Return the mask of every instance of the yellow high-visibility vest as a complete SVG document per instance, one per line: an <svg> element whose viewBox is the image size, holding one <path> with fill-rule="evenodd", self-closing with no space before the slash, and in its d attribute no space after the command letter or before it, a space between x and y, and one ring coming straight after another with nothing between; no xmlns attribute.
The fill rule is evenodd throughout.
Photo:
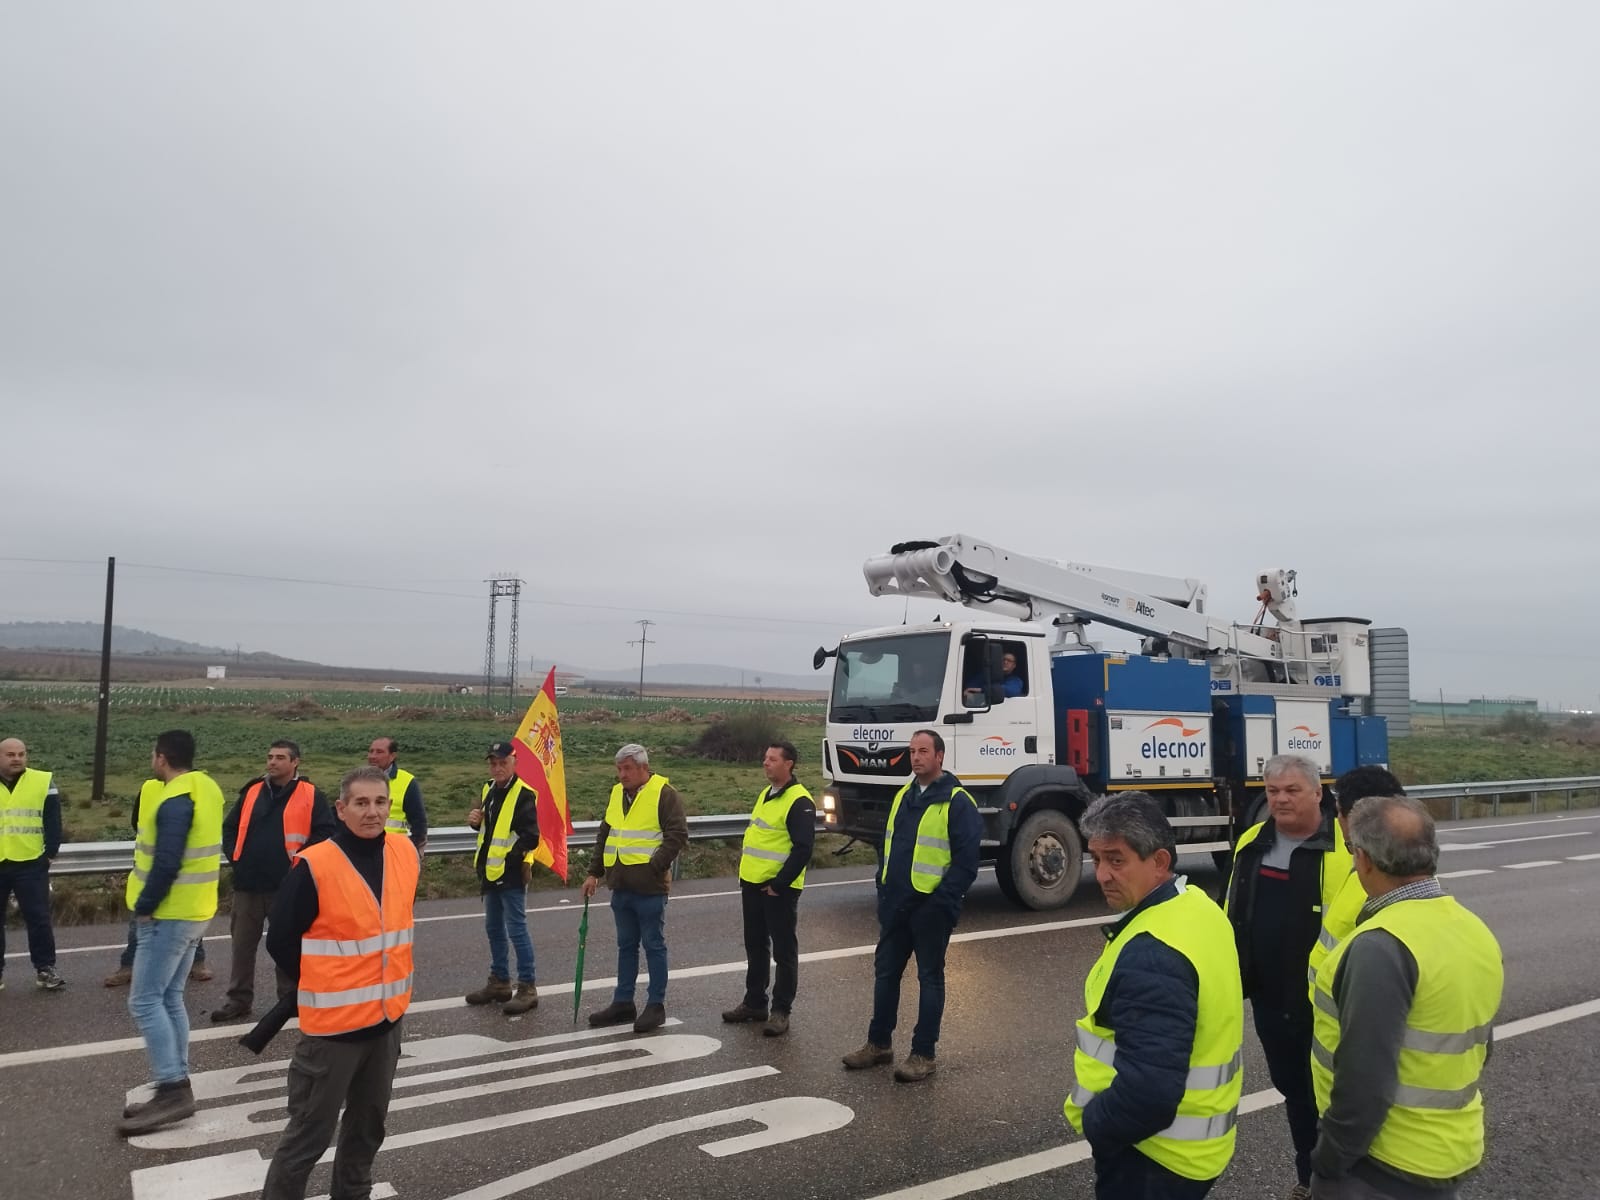
<svg viewBox="0 0 1600 1200"><path fill-rule="evenodd" d="M226 804L220 787L204 772L193 769L182 774L155 789L146 784L141 793L134 856L134 869L128 879L125 895L126 906L133 911L143 891L154 862L159 812L167 800L188 795L193 805L193 814L178 875L152 915L158 920L207 921L217 912L222 843L222 822Z"/></svg>
<svg viewBox="0 0 1600 1200"><path fill-rule="evenodd" d="M518 778L514 780L505 797L498 812L491 836L488 821L481 821L478 833L477 847L481 854L486 835L490 837L488 854L485 860L485 879L491 882L499 880L504 874L506 859L517 838L512 829L512 819L520 793L525 790L536 797L536 793ZM483 787L480 798L480 806L485 806L492 786L487 783Z"/></svg>
<svg viewBox="0 0 1600 1200"><path fill-rule="evenodd" d="M0 783L0 861L17 862L33 862L45 854L44 825L44 809L52 778L52 773L26 768L8 791Z"/></svg>
<svg viewBox="0 0 1600 1200"><path fill-rule="evenodd" d="M1135 1144L1137 1151L1184 1178L1202 1180L1219 1177L1230 1161L1235 1148L1237 1111L1242 1091L1243 996L1233 930L1218 906L1199 890L1180 882L1177 896L1137 913L1105 948L1085 982L1086 1015L1078 1022L1074 1064L1075 1084L1064 1105L1064 1115L1075 1131L1083 1132L1083 1111L1096 1096L1110 1086L1117 1075L1115 1030L1098 1024L1095 1019L1121 949L1140 933L1148 933L1184 956L1192 964L1199 981L1197 1020L1186 1087L1171 1126Z"/></svg>
<svg viewBox="0 0 1600 1200"><path fill-rule="evenodd" d="M409 786L415 777L410 772L397 768L395 776L389 781L389 791L391 802L390 810L385 826L386 832L409 834L410 830L404 811L404 799Z"/></svg>
<svg viewBox="0 0 1600 1200"><path fill-rule="evenodd" d="M1398 939L1417 961L1418 978L1398 1061L1398 1085L1384 1122L1367 1153L1378 1162L1427 1179L1452 1179L1478 1166L1484 1155L1483 1105L1478 1083L1503 989L1503 963L1499 944L1482 921L1450 896L1399 901L1377 911L1337 945L1319 969L1313 999L1312 1077L1319 1114L1328 1111L1341 1032L1334 987L1344 956L1362 939L1381 929Z"/></svg>
<svg viewBox="0 0 1600 1200"><path fill-rule="evenodd" d="M810 793L793 779L786 789L776 797L769 797L770 789L765 789L757 797L750 821L745 833L739 871L741 881L757 884L765 883L775 878L793 850L793 843L787 829L787 818L794 803L800 799L811 800ZM795 890L803 889L805 873L803 868L789 886Z"/></svg>
<svg viewBox="0 0 1600 1200"><path fill-rule="evenodd" d="M926 893L934 891L946 873L952 861L949 833L949 811L952 803L965 802L976 806L974 798L958 784L952 790L949 800L930 803L924 810L917 827L910 870L910 882L916 891ZM880 880L886 883L895 822L899 807L915 780L904 785L895 795L886 824Z"/></svg>
<svg viewBox="0 0 1600 1200"><path fill-rule="evenodd" d="M603 865L608 868L619 862L625 865L641 865L649 862L655 850L662 846L664 841L659 818L659 803L662 790L669 782L666 777L654 774L638 789L632 804L625 813L623 809L623 788L619 781L611 791L605 815L608 833L603 852Z"/></svg>

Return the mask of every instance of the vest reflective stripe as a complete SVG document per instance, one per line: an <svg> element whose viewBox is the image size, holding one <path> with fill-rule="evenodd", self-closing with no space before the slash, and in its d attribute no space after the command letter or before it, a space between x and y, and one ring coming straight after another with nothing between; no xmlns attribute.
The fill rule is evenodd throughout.
<svg viewBox="0 0 1600 1200"><path fill-rule="evenodd" d="M477 847L480 854L484 845L485 837L489 835L489 850L485 862L485 878L489 881L498 881L504 874L507 855L518 839L512 828L512 820L521 794L526 790L531 797L536 795L533 789L527 788L519 778L514 780L500 806L491 836L487 820L482 822L478 831ZM487 803L491 785L486 783L482 789L480 805Z"/></svg>
<svg viewBox="0 0 1600 1200"><path fill-rule="evenodd" d="M970 793L958 785L952 789L950 800L930 804L924 809L914 838L912 860L909 871L911 885L917 892L928 893L934 891L946 873L952 860L949 838L949 804L961 798L976 805ZM902 801L909 793L914 781L904 785L895 795L885 827L883 863L879 879L886 883L895 821Z"/></svg>
<svg viewBox="0 0 1600 1200"><path fill-rule="evenodd" d="M1308 986L1314 990L1317 973L1330 952L1354 930L1360 911L1368 898L1356 873L1352 870L1341 883L1331 903L1325 906L1322 925L1317 941L1311 949L1308 961Z"/></svg>
<svg viewBox="0 0 1600 1200"><path fill-rule="evenodd" d="M389 781L389 792L391 801L390 810L385 827L387 832L409 834L409 824L404 813L404 799L410 784L414 779L414 775L397 767L395 776Z"/></svg>
<svg viewBox="0 0 1600 1200"><path fill-rule="evenodd" d="M52 778L49 772L26 768L11 788L5 801L6 807L0 810L0 861L29 862L39 859L45 855L44 824L44 809Z"/></svg>
<svg viewBox="0 0 1600 1200"><path fill-rule="evenodd" d="M208 921L217 911L222 848L222 823L226 802L220 787L202 771L188 771L166 783L151 779L141 786L133 868L126 885L125 902L130 911L135 908L153 868L160 810L168 799L187 796L192 802L193 814L177 876L152 915L161 920Z"/></svg>
<svg viewBox="0 0 1600 1200"><path fill-rule="evenodd" d="M1332 821L1333 849L1321 851L1319 883L1321 905L1319 911L1325 916L1334 905L1335 900L1349 877L1353 876L1353 860L1338 821ZM1236 861L1240 851L1257 839L1265 827L1265 821L1248 828L1240 837L1234 851ZM1239 876L1236 869L1229 883L1223 906L1224 913L1231 911L1233 897Z"/></svg>
<svg viewBox="0 0 1600 1200"><path fill-rule="evenodd" d="M308 847L301 857L317 888L318 916L301 937L301 976L297 1000L302 1031L314 1037L353 1032L400 1018L408 1008L413 984L413 905L421 867L419 856L407 836L384 834L382 896L379 900L337 842L327 841Z"/></svg>
<svg viewBox="0 0 1600 1200"><path fill-rule="evenodd" d="M1186 1179L1213 1179L1222 1173L1233 1155L1238 1107L1242 1091L1243 1002L1233 931L1225 916L1209 898L1180 879L1177 896L1138 913L1105 948L1085 983L1085 1016L1078 1022L1074 1064L1075 1082L1062 1108L1069 1123L1081 1134L1084 1110L1117 1076L1115 1030L1097 1024L1100 1006L1122 948L1140 933L1148 933L1184 956L1193 966L1200 984L1197 1021L1184 1093L1172 1123L1160 1132L1137 1143L1139 1152Z"/></svg>
<svg viewBox="0 0 1600 1200"><path fill-rule="evenodd" d="M314 795L314 787L306 780L296 780L294 788L285 802L282 815L283 835L286 852L292 862L305 847L309 839ZM236 862L242 857L254 806L264 787L264 781L258 780L246 791L241 810L235 845L230 857Z"/></svg>
<svg viewBox="0 0 1600 1200"><path fill-rule="evenodd" d="M608 832L603 852L603 865L608 868L620 862L623 866L647 864L655 850L664 843L659 821L659 803L661 792L668 782L666 777L653 774L638 790L631 806L624 813L622 804L623 792L621 783L614 785L609 798L605 816Z"/></svg>
<svg viewBox="0 0 1600 1200"><path fill-rule="evenodd" d="M770 788L757 795L750 822L744 834L739 873L741 881L756 884L765 883L775 878L793 850L793 842L788 832L787 820L794 803L801 799L811 800L809 792L796 781L792 781L778 796L769 798ZM803 889L805 872L803 868L788 886L795 890Z"/></svg>
<svg viewBox="0 0 1600 1200"><path fill-rule="evenodd" d="M1498 944L1482 921L1450 897L1399 901L1376 912L1337 945L1319 969L1313 997L1314 1035L1311 1070L1319 1112L1326 1111L1331 1100L1341 1029L1334 987L1345 954L1373 930L1383 930L1400 941L1417 962L1418 979L1399 1056L1397 1087L1384 1121L1368 1152L1383 1164L1426 1179L1453 1179L1480 1164L1484 1150L1484 1122L1479 1080L1503 987L1503 966Z"/></svg>

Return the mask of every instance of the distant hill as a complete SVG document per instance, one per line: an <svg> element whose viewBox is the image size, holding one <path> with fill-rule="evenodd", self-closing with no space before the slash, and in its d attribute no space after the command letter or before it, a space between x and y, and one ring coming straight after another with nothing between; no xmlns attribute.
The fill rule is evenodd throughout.
<svg viewBox="0 0 1600 1200"><path fill-rule="evenodd" d="M645 674L647 683L726 688L756 688L758 678L762 689L820 692L827 691L831 681L831 671L793 674L759 671L716 664L646 663ZM559 666L558 671L564 675L569 671L589 682L638 682L638 668L594 671L573 667Z"/></svg>
<svg viewBox="0 0 1600 1200"><path fill-rule="evenodd" d="M93 622L16 622L0 623L0 648L99 652L102 643L103 626ZM143 630L112 625L112 650L118 654L188 654L214 657L234 652L158 635Z"/></svg>

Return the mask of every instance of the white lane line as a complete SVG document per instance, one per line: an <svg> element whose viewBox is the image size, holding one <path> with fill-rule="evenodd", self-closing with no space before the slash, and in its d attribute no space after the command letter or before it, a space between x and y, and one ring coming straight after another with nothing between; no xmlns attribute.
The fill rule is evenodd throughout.
<svg viewBox="0 0 1600 1200"><path fill-rule="evenodd" d="M817 882L806 881L806 890L817 888L858 888L873 882L868 874L866 878L834 878ZM467 920L483 921L483 912L448 912L437 917L416 917L416 925L428 925L435 922L463 922ZM107 942L106 946L56 946L56 954L89 954L103 950L122 950L127 942ZM582 912L582 901L561 901L556 904L548 904L540 909L525 909L526 914L536 917L547 912ZM694 899L725 899L739 895L738 891L693 891L672 898L673 904ZM201 940L211 942L229 942L229 933L212 933ZM5 958L27 958L27 950L13 950ZM991 865L978 868L979 873L995 870Z"/></svg>
<svg viewBox="0 0 1600 1200"><path fill-rule="evenodd" d="M1436 874L1435 878L1440 880L1492 874L1494 869L1480 868L1478 869L1470 869Z"/></svg>
<svg viewBox="0 0 1600 1200"><path fill-rule="evenodd" d="M143 1038L134 1037L72 1044L0 1054L0 1069L143 1050ZM1099 916L957 933L950 938L951 943L996 939L1106 925L1118 919L1118 913ZM671 970L670 977L675 980L743 973L748 969L746 959ZM872 955L877 945L872 943L800 954L800 962L817 962ZM248 1022L191 1031L190 1044L239 1037L252 1027ZM464 1007L463 999L456 995L411 1003L407 1015ZM572 994L573 984L569 981L540 986L541 999ZM615 977L585 978L584 992L614 989ZM297 1020L291 1020L284 1029L297 1029Z"/></svg>
<svg viewBox="0 0 1600 1200"><path fill-rule="evenodd" d="M949 1200L1081 1162L1091 1157L1089 1143L1080 1140L1011 1160L1005 1160L938 1179L874 1196L870 1200ZM1518 1036L1600 1013L1600 998L1500 1025L1495 1028L1494 1039L1497 1044ZM1275 1089L1265 1089L1242 1096L1239 1111L1240 1116L1277 1106L1284 1099Z"/></svg>
<svg viewBox="0 0 1600 1200"><path fill-rule="evenodd" d="M1578 821L1600 820L1600 811L1577 816L1564 816L1482 825L1467 823L1439 829L1440 836L1474 833L1478 831Z"/></svg>
<svg viewBox="0 0 1600 1200"><path fill-rule="evenodd" d="M1568 861L1591 861L1600 860L1600 853L1593 853L1583 855L1569 856Z"/></svg>
<svg viewBox="0 0 1600 1200"><path fill-rule="evenodd" d="M1441 851L1480 850L1500 846L1542 840L1547 840L1589 835L1594 831L1586 830L1577 830L1567 832L1497 840L1465 843L1441 843Z"/></svg>
<svg viewBox="0 0 1600 1200"><path fill-rule="evenodd" d="M1537 860L1525 862L1508 864L1502 864L1500 869L1513 870L1529 869L1559 865L1559 860Z"/></svg>

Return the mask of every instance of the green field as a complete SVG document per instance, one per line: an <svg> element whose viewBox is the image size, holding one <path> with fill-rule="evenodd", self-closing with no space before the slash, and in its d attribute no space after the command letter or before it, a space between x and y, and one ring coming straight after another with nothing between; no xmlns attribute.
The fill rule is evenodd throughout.
<svg viewBox="0 0 1600 1200"><path fill-rule="evenodd" d="M0 737L20 737L28 744L31 764L54 772L63 794L66 834L70 841L129 840L132 801L148 772L150 746L163 728L185 727L196 735L200 765L231 795L262 770L268 744L276 738L291 738L303 748L302 773L332 795L343 772L364 762L367 745L376 736L394 736L401 744L401 761L422 783L431 825L461 826L485 779L484 754L490 742L509 736L516 722L444 693L391 694L346 690L210 692L204 689L116 688L110 712L106 798L90 802L95 724L92 688L0 685ZM614 778L611 758L622 743L639 742L650 749L653 766L672 780L692 815L745 811L764 782L756 754L742 764L710 761L690 748L714 720L751 712L755 706L722 700L567 699L562 711L569 797L574 820L599 819ZM1391 744L1392 766L1405 784L1600 774L1600 732L1579 722L1558 726L1536 721L1422 732ZM800 778L814 787L819 783L822 723L819 705L798 703L761 706L800 753ZM62 877L56 885L65 920L115 915L117 881ZM429 859L424 891L433 896L471 892L470 870L463 857ZM684 861L689 876L732 873L736 847L696 843ZM817 860L828 862L840 839L824 839ZM859 848L846 861L866 861ZM560 886L546 874L540 885Z"/></svg>

